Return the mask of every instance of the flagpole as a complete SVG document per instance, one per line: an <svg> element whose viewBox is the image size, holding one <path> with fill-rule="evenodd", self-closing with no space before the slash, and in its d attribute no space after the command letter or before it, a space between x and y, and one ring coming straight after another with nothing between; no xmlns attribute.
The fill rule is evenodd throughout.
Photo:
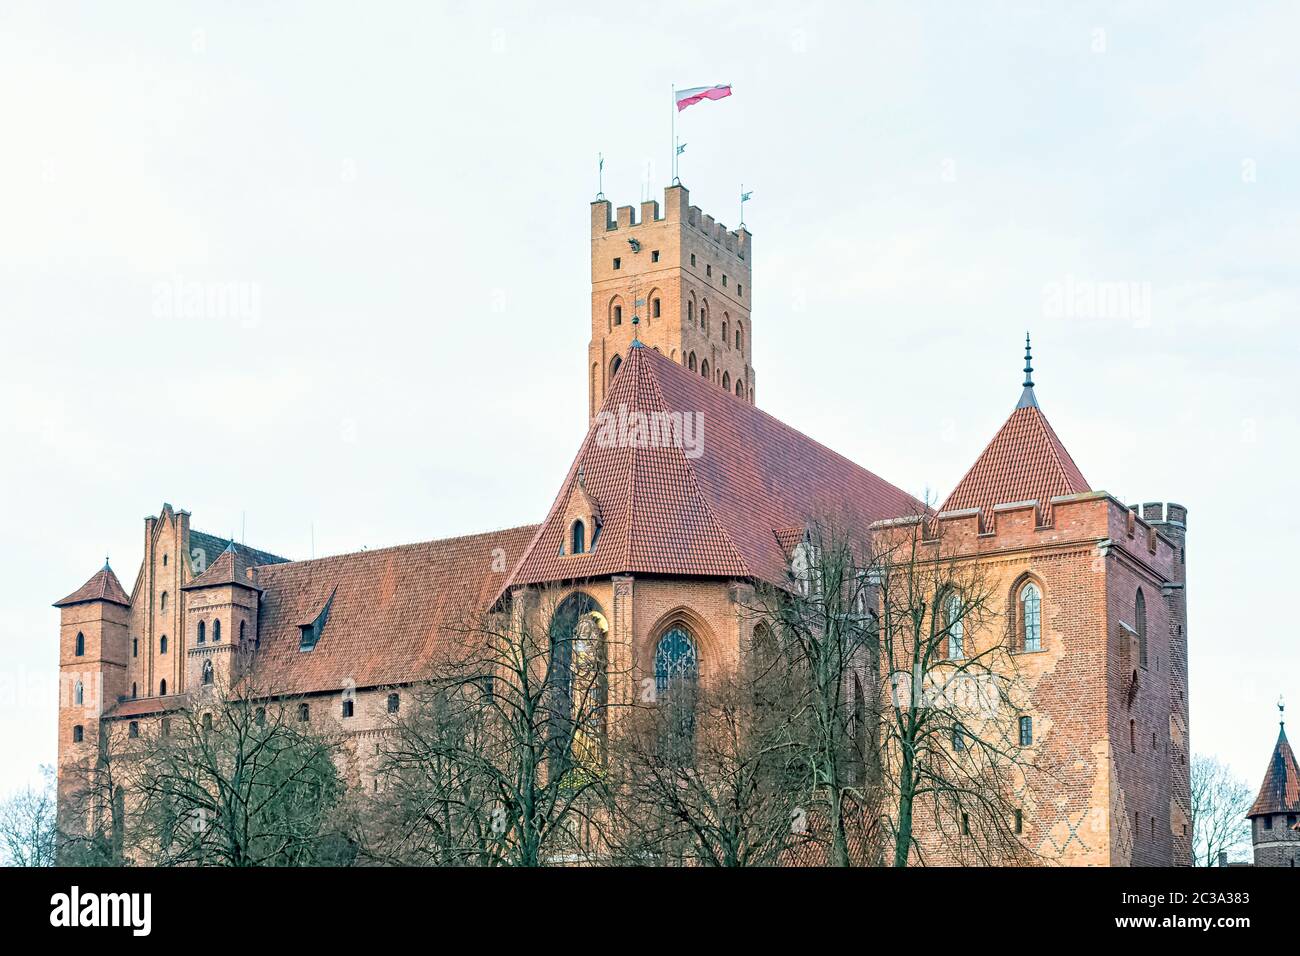
<svg viewBox="0 0 1300 956"><path fill-rule="evenodd" d="M675 119L677 110L676 106L675 89L675 81L672 86L671 101L671 127L670 178L670 185L677 185L678 181L677 172L677 160L675 128Z"/></svg>

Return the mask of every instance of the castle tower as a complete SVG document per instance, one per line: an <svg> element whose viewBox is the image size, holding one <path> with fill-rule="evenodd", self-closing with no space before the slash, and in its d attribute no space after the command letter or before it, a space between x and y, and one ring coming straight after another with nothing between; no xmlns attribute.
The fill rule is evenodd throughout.
<svg viewBox="0 0 1300 956"><path fill-rule="evenodd" d="M80 805L72 812L65 785L87 780L98 758L101 716L127 692L129 599L106 559L104 566L81 587L53 605L60 609L60 669L58 758L60 787L59 824L70 832L87 832L96 821L69 819L69 812L80 813L91 809Z"/></svg>
<svg viewBox="0 0 1300 956"><path fill-rule="evenodd" d="M1250 820L1255 865L1266 867L1300 867L1300 768L1285 733L1284 720L1280 719L1279 735L1258 795L1246 817ZM1279 702L1279 713L1284 716L1284 706Z"/></svg>
<svg viewBox="0 0 1300 956"><path fill-rule="evenodd" d="M191 692L212 686L223 690L232 686L240 675L257 641L256 635L260 589L252 582L251 563L232 541L213 563L184 587L188 633L185 642L185 685Z"/></svg>
<svg viewBox="0 0 1300 956"><path fill-rule="evenodd" d="M751 361L752 235L742 226L732 232L691 204L685 186L666 187L663 211L656 200L641 203L639 218L635 206L618 207L616 218L611 215L611 203L602 197L591 205L592 321L588 361L590 418L600 409L610 381L626 358L634 338L747 402L755 402L755 376Z"/></svg>

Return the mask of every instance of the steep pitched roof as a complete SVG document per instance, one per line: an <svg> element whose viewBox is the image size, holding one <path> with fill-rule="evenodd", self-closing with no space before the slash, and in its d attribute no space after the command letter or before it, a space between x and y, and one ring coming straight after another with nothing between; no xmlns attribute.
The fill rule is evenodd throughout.
<svg viewBox="0 0 1300 956"><path fill-rule="evenodd" d="M1045 520L1049 515L1051 497L1080 493L1091 490L1079 469L1040 409L1033 394L1032 385L1028 385L1014 411L943 504L941 511L956 511L979 507L990 516L995 505L1034 500L1040 502Z"/></svg>
<svg viewBox="0 0 1300 956"><path fill-rule="evenodd" d="M776 532L799 526L824 511L864 529L874 520L921 512L921 504L899 489L750 404L722 390L648 347L634 346L618 372L543 524L505 587L628 573L752 578L784 583L788 556ZM566 554L565 506L581 468L586 491L599 505L603 519L597 545L586 554Z"/></svg>
<svg viewBox="0 0 1300 956"><path fill-rule="evenodd" d="M83 585L72 593L56 602L53 606L60 607L101 600L129 607L130 601L118 579L106 560L105 565Z"/></svg>
<svg viewBox="0 0 1300 956"><path fill-rule="evenodd" d="M1256 800L1246 816L1251 817L1264 814L1300 812L1300 774L1295 755L1286 737L1284 727L1279 729L1279 735L1265 776Z"/></svg>
<svg viewBox="0 0 1300 956"><path fill-rule="evenodd" d="M192 553L194 549L201 549L209 565L215 563L213 559L232 545L247 564L253 566L288 562L289 559L246 546L231 539L192 530L189 535L189 544Z"/></svg>
<svg viewBox="0 0 1300 956"><path fill-rule="evenodd" d="M250 588L256 588L251 579L250 569L258 565L251 561L246 550L241 550L232 542L204 571L183 587L182 591L207 587L235 584Z"/></svg>
<svg viewBox="0 0 1300 956"><path fill-rule="evenodd" d="M422 680L452 631L488 605L538 527L531 526L292 563L265 564L253 569L253 583L261 589L256 679L265 693L334 691L351 681L359 688ZM318 617L332 593L328 617L312 650L300 650L301 626Z"/></svg>

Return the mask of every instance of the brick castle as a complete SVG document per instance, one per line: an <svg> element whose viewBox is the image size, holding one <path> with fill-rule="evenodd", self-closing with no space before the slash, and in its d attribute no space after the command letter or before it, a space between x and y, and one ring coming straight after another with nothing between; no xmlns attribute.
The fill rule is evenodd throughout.
<svg viewBox="0 0 1300 956"><path fill-rule="evenodd" d="M591 205L592 326L587 362L590 429L539 525L295 562L193 529L188 512L167 505L144 521L143 560L128 592L108 564L56 605L60 610L59 784L63 797L74 766L92 760L99 737L188 706L208 683L233 681L252 654L277 693L297 696L302 719L344 735L354 783L366 787L395 697L426 674L446 628L466 614L489 606L525 608L541 587L581 591L608 629L612 674L655 675L664 666L689 669L702 680L736 666L754 628L749 598L757 584L789 585L791 559L817 510L832 505L866 533L894 533L924 509L911 495L758 409L752 355L753 238L743 226L731 232L690 204L686 188L672 185L663 200L615 210L602 198ZM933 518L949 545L993 580L1029 691L1030 746L1059 771L1024 807L1023 842L1044 858L1071 865L1182 865L1190 862L1185 509L1169 502L1128 506L1090 485L1039 407L1027 360L1022 395L1005 423ZM631 700L632 680L609 687L610 701ZM961 836L933 833L934 845Z"/></svg>

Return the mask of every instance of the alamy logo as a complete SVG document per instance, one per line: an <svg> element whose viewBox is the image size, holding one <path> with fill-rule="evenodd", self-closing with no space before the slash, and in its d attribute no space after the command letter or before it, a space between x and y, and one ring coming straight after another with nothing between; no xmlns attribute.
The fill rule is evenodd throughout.
<svg viewBox="0 0 1300 956"><path fill-rule="evenodd" d="M619 404L617 411L603 410L596 417L598 428L595 438L597 446L603 448L663 448L672 447L681 448L688 459L698 458L703 453L704 433L704 418L702 412L649 412L629 411L626 404Z"/></svg>
<svg viewBox="0 0 1300 956"><path fill-rule="evenodd" d="M151 929L151 893L82 893L75 884L68 893L57 893L51 897L50 924L55 927L130 927L136 937L149 936Z"/></svg>

